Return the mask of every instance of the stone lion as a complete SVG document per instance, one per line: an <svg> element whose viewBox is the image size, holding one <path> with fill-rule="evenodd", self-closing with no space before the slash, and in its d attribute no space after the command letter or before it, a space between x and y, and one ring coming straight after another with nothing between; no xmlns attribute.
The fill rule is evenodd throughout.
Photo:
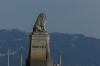
<svg viewBox="0 0 100 66"><path fill-rule="evenodd" d="M46 31L45 27L46 19L46 13L43 12L38 15L40 16L38 16L33 28L33 32L42 32Z"/></svg>

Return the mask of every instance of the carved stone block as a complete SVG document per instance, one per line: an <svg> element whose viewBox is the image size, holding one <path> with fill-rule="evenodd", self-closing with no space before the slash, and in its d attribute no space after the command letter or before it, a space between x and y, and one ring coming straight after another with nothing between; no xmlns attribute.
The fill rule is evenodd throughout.
<svg viewBox="0 0 100 66"><path fill-rule="evenodd" d="M50 43L49 45L50 41L50 35L46 32L33 32L30 36L30 43L29 52L28 59L26 59L26 66L53 66L53 62L51 58L50 51Z"/></svg>

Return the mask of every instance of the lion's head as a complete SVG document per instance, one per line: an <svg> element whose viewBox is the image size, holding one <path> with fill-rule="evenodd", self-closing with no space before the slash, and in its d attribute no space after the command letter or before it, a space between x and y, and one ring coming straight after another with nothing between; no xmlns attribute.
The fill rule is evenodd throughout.
<svg viewBox="0 0 100 66"><path fill-rule="evenodd" d="M43 12L39 14L38 18L42 20L46 20L46 13Z"/></svg>

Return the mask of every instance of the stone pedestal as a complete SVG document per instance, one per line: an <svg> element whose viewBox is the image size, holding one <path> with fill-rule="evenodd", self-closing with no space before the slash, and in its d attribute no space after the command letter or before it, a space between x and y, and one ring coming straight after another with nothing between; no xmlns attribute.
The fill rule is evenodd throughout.
<svg viewBox="0 0 100 66"><path fill-rule="evenodd" d="M26 66L53 66L53 62L51 58L50 51L50 43L49 45L50 41L50 35L46 32L33 32L30 36L30 41L29 54L27 59L26 60Z"/></svg>

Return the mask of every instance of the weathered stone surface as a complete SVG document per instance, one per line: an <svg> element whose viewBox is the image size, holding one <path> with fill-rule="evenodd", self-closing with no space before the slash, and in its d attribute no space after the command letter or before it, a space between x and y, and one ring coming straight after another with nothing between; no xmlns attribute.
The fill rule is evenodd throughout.
<svg viewBox="0 0 100 66"><path fill-rule="evenodd" d="M43 12L38 15L40 16L38 16L33 28L33 32L45 32L46 31L45 27L46 19L46 13Z"/></svg>
<svg viewBox="0 0 100 66"><path fill-rule="evenodd" d="M28 59L26 61L26 66L53 66L53 62L51 58L50 51L50 43L49 45L50 41L50 35L46 32L33 32L30 36L30 43L29 52Z"/></svg>
<svg viewBox="0 0 100 66"><path fill-rule="evenodd" d="M53 61L51 60L33 60L27 59L26 63L28 63L28 65L26 66L53 66Z"/></svg>
<svg viewBox="0 0 100 66"><path fill-rule="evenodd" d="M46 31L45 27L46 19L46 15L43 11L42 13L40 13L35 23L33 28L33 32L30 36L30 42L29 51L28 58L26 60L26 66L53 66L53 60L51 59L50 50L50 43L49 45L50 41L50 36Z"/></svg>

